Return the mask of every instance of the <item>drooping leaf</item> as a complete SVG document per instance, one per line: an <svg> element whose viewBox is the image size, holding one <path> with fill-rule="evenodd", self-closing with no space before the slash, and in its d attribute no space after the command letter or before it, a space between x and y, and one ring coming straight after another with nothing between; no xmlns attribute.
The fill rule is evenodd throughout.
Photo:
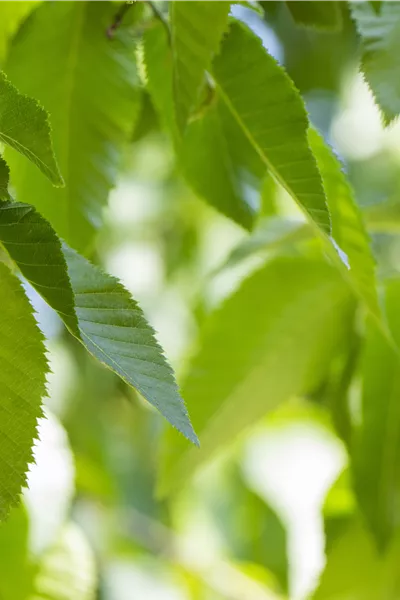
<svg viewBox="0 0 400 600"><path fill-rule="evenodd" d="M63 186L63 180L60 174L55 158L52 144L50 127L47 113L37 102L34 98L23 95L7 78L4 73L0 72L0 142L8 146L24 157L20 158L22 168L29 165L25 159L29 159L50 181L49 186L50 190L52 185ZM32 170L39 179L43 180L43 175L38 173L32 166Z"/></svg>
<svg viewBox="0 0 400 600"><path fill-rule="evenodd" d="M294 0L292 1L287 1L286 4L295 22L303 26L335 32L340 30L342 26L342 16L340 7L340 3L334 0L326 1L313 0L309 1L305 0L300 1Z"/></svg>
<svg viewBox="0 0 400 600"><path fill-rule="evenodd" d="M390 123L400 112L400 2L381 2L378 12L370 2L350 2L351 11L361 38L362 49L361 68L370 87L375 99L381 110L386 123Z"/></svg>
<svg viewBox="0 0 400 600"><path fill-rule="evenodd" d="M354 520L345 529L342 535L334 541L327 557L327 562L316 591L312 596L312 600L376 600L380 598L394 599L398 597L400 586L399 572L397 567L400 555L400 541L398 537L387 554L380 555L374 546L371 538L358 521Z"/></svg>
<svg viewBox="0 0 400 600"><path fill-rule="evenodd" d="M7 0L3 0L0 4L0 63L2 66L7 50L7 46L12 36L16 31L20 24L34 8L36 3L33 1L27 1L23 0L16 2Z"/></svg>
<svg viewBox="0 0 400 600"><path fill-rule="evenodd" d="M32 447L37 434L37 420L42 415L41 404L45 391L45 381L47 366L42 336L33 316L31 307L18 280L4 264L0 263L0 293L1 299L0 332L1 345L0 352L0 520L4 520L12 506L17 505L22 487L25 485L28 466L32 460Z"/></svg>
<svg viewBox="0 0 400 600"><path fill-rule="evenodd" d="M159 22L144 34L144 51L148 88L162 123L172 139L176 155L182 174L194 192L226 216L248 229L252 227L257 207L253 206L246 195L247 174L260 181L265 172L265 167L239 127L223 105L223 101L216 96L210 100L188 125L183 137L178 128L174 112L173 93L173 60L166 29Z"/></svg>
<svg viewBox="0 0 400 600"><path fill-rule="evenodd" d="M34 585L34 591L27 600L94 600L96 596L97 582L95 560L91 549L82 531L76 525L71 523L65 526L57 541L44 555L39 566Z"/></svg>
<svg viewBox="0 0 400 600"><path fill-rule="evenodd" d="M74 298L66 262L59 239L50 225L31 205L12 202L0 202L0 241L24 276L39 292L52 308L56 310L68 327L75 335L79 335L78 323L75 312Z"/></svg>
<svg viewBox="0 0 400 600"><path fill-rule="evenodd" d="M145 319L141 309L125 289L116 279L105 273L65 245L61 248L61 243L51 226L32 206L20 203L4 202L0 204L0 241L22 273L44 298L58 313L71 332L83 343L90 353L115 372L130 385L134 387L177 428L192 441L197 441L175 382L173 373L154 337L154 332Z"/></svg>
<svg viewBox="0 0 400 600"><path fill-rule="evenodd" d="M29 201L49 220L59 235L74 247L82 251L90 247L92 234L101 222L101 211L106 203L110 189L114 186L119 166L122 146L129 139L139 105L135 59L135 40L129 29L129 19L135 18L135 6L127 14L127 24L122 23L111 40L105 33L115 17L115 2L81 2L42 3L29 17L14 40L7 65L7 72L20 89L38 99L51 114L55 149L67 186L61 190L55 190L14 155L8 157L18 201Z"/></svg>
<svg viewBox="0 0 400 600"><path fill-rule="evenodd" d="M267 52L259 39L244 26L238 23L232 23L229 33L223 41L221 51L214 61L213 73L219 92L246 135L266 165L291 196L322 231L330 232L330 221L321 179L315 160L309 147L307 138L308 118L301 98L287 74Z"/></svg>
<svg viewBox="0 0 400 600"><path fill-rule="evenodd" d="M385 548L398 529L398 509L400 502L400 360L398 353L378 329L375 323L370 322L367 332L365 348L361 366L362 386L361 409L361 423L357 429L352 450L352 461L355 484L358 500L370 528L375 537L380 548ZM398 309L400 300L400 281L393 280L386 285L386 311L390 329L397 346L400 342L400 321Z"/></svg>
<svg viewBox="0 0 400 600"><path fill-rule="evenodd" d="M213 56L218 49L221 38L228 24L228 16L231 3L223 1L204 2L198 1L174 1L170 3L171 25L171 36L173 59L175 108L178 126L184 130L193 110L198 102L201 88L205 81L205 71L209 69Z"/></svg>
<svg viewBox="0 0 400 600"><path fill-rule="evenodd" d="M168 435L160 492L166 493L184 482L197 466L209 459L217 449L234 440L242 431L280 403L315 386L325 369L326 361L337 344L352 310L352 298L345 283L336 271L325 264L300 258L278 258L250 277L210 318L203 333L199 352L192 361L188 376L183 386L183 393L195 427L201 438L201 449L193 452L175 435Z"/></svg>
<svg viewBox="0 0 400 600"><path fill-rule="evenodd" d="M113 277L105 273L69 248L64 246L64 251L75 296L75 306L79 324L81 338L87 349L101 362L110 368L129 384L136 388L142 395L162 413L169 422L193 442L197 444L197 438L192 428L183 402L179 394L172 371L154 337L154 332L146 321L140 308L121 284Z"/></svg>
<svg viewBox="0 0 400 600"><path fill-rule="evenodd" d="M332 236L341 251L345 253L348 264L348 270L344 270L347 274L349 280L372 314L380 318L380 311L378 301L375 274L375 264L361 213L355 200L353 191L344 173L338 160L323 139L315 130L311 129L309 133L310 145L316 159L322 178L332 223Z"/></svg>

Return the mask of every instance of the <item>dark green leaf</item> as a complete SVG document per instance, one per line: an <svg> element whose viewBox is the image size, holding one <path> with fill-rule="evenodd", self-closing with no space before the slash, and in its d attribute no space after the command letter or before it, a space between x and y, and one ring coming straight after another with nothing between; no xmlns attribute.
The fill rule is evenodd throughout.
<svg viewBox="0 0 400 600"><path fill-rule="evenodd" d="M309 1L305 0L296 0L292 1L287 1L286 4L295 22L301 25L318 29L336 32L342 28L342 17L340 3L333 0L325 1L313 0Z"/></svg>

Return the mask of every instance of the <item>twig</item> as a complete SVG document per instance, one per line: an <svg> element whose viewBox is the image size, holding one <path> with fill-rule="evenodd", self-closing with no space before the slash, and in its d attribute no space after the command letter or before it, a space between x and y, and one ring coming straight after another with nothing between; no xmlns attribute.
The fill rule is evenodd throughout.
<svg viewBox="0 0 400 600"><path fill-rule="evenodd" d="M134 4L134 0L128 1L123 3L120 7L115 15L113 22L108 28L106 32L108 38L111 39L114 37L116 31L121 24L123 19L125 15L128 11Z"/></svg>

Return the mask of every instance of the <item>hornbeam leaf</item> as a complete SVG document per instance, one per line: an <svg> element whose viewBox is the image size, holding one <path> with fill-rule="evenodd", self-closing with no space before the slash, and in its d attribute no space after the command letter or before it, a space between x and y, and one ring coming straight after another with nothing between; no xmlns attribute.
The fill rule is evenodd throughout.
<svg viewBox="0 0 400 600"><path fill-rule="evenodd" d="M400 46L400 2L381 2L377 11L372 2L350 2L351 11L361 38L362 48L361 68L370 87L375 99L381 110L386 123L390 123L400 112L400 62L399 58Z"/></svg>
<svg viewBox="0 0 400 600"><path fill-rule="evenodd" d="M381 318L380 308L378 302L375 272L375 264L361 212L354 198L354 194L338 160L319 134L311 128L309 134L310 145L316 159L322 177L332 224L332 236L341 251L345 253L349 269L344 269L348 279L368 308L376 317Z"/></svg>
<svg viewBox="0 0 400 600"><path fill-rule="evenodd" d="M199 352L194 358L183 386L183 394L196 429L201 437L201 448L193 453L184 440L169 431L159 491L165 494L182 485L191 475L195 469L206 461L220 448L232 441L248 427L285 400L314 388L318 383L332 352L346 328L353 311L353 300L348 287L336 270L326 264L302 258L278 258L245 281L237 292L227 300L209 319L202 334Z"/></svg>
<svg viewBox="0 0 400 600"><path fill-rule="evenodd" d="M174 74L175 109L178 124L183 131L191 114L197 103L202 85L205 81L205 71L209 69L213 56L218 49L221 38L228 25L228 16L231 3L223 1L204 2L200 1L174 1L170 3L171 21L171 34Z"/></svg>
<svg viewBox="0 0 400 600"><path fill-rule="evenodd" d="M28 166L24 168L17 156L7 156L18 201L29 201L48 219L58 234L76 249L84 251L90 247L92 234L101 223L102 211L117 175L123 146L129 139L139 105L138 81L135 63L135 40L130 29L130 22L135 18L137 6L133 6L111 40L105 33L115 17L115 2L82 2L41 3L25 22L14 39L6 67L7 73L21 90L37 98L51 115L55 150L65 179L66 188L54 189Z"/></svg>
<svg viewBox="0 0 400 600"><path fill-rule="evenodd" d="M52 184L62 186L63 180L59 171L54 154L51 138L51 132L47 113L34 99L20 93L7 78L4 73L0 72L0 141L16 151L30 161L45 174Z"/></svg>
<svg viewBox="0 0 400 600"><path fill-rule="evenodd" d="M10 508L18 503L21 490L26 483L26 473L33 458L32 449L37 433L37 420L42 414L41 404L45 391L45 382L47 367L43 338L34 318L32 308L18 280L4 264L0 263L0 299L1 307L0 322L0 437L0 519L3 520L8 514Z"/></svg>
<svg viewBox="0 0 400 600"><path fill-rule="evenodd" d="M225 37L219 54L214 61L213 74L219 91L243 131L266 165L277 179L317 226L324 232L330 232L330 220L321 179L314 157L309 147L307 138L308 118L303 102L293 83L286 73L262 46L262 41L243 25L236 22L231 25L229 34Z"/></svg>

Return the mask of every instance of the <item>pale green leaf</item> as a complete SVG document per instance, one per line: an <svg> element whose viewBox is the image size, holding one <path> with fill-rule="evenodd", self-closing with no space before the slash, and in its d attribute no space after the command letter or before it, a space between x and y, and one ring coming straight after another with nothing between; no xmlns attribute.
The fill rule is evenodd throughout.
<svg viewBox="0 0 400 600"><path fill-rule="evenodd" d="M263 47L260 39L244 26L238 23L233 23L229 33L223 41L220 53L214 61L213 73L218 89L224 100L251 143L267 166L277 179L317 226L324 232L330 232L330 221L321 179L315 160L309 147L307 138L308 118L302 99L287 74L267 52Z"/></svg>
<svg viewBox="0 0 400 600"><path fill-rule="evenodd" d="M339 31L342 26L342 17L340 3L334 0L325 1L313 0L310 1L306 0L294 0L292 1L287 1L286 4L295 22L303 26L334 32Z"/></svg>
<svg viewBox="0 0 400 600"><path fill-rule="evenodd" d="M364 513L367 522L381 548L386 546L398 528L398 509L400 502L400 360L398 353L379 330L374 322L370 322L367 331L365 347L361 368L362 385L361 408L361 422L355 433L352 449L352 458L355 487L359 503ZM400 344L400 318L398 309L400 301L400 280L392 280L386 286L385 304L388 323L395 343Z"/></svg>
<svg viewBox="0 0 400 600"><path fill-rule="evenodd" d="M25 484L28 466L32 461L32 447L37 434L37 421L42 413L41 405L45 390L45 380L47 369L44 346L41 333L32 314L32 308L18 280L4 264L0 263L0 294L1 298L0 331L1 346L0 357L0 521L8 515L10 507L18 503L20 492Z"/></svg>
<svg viewBox="0 0 400 600"><path fill-rule="evenodd" d="M55 185L64 185L56 162L51 139L51 132L47 113L36 100L20 93L17 89L6 77L4 73L0 72L0 141L16 151L25 158L20 158L22 167L30 165L26 162L27 158ZM39 173L33 168L31 168L40 181L44 178ZM51 183L47 183L51 189Z"/></svg>
<svg viewBox="0 0 400 600"><path fill-rule="evenodd" d="M201 89L205 82L205 72L209 69L213 56L218 49L221 38L228 25L228 16L231 3L224 1L205 2L201 1L172 1L170 5L171 23L171 35L173 59L175 106L177 122L181 129L184 130L189 119L198 102Z"/></svg>
<svg viewBox="0 0 400 600"><path fill-rule="evenodd" d="M34 591L26 600L96 600L97 578L95 561L93 552L81 529L71 523L64 527L57 541L44 555L38 568L38 572L35 578Z"/></svg>
<svg viewBox="0 0 400 600"><path fill-rule="evenodd" d="M160 492L167 493L187 480L197 466L209 459L216 450L233 441L240 433L282 402L294 395L304 393L318 382L325 368L326 363L341 336L353 307L353 302L346 285L338 273L326 264L300 258L278 258L246 280L238 291L232 296L209 318L202 336L199 351L193 360L182 391L196 429L201 439L201 449L193 451L175 434L168 435Z"/></svg>
<svg viewBox="0 0 400 600"><path fill-rule="evenodd" d="M110 189L114 186L119 167L122 147L128 141L139 105L138 84L135 63L135 40L129 28L129 19L135 16L135 6L127 14L128 23L123 22L110 40L105 33L115 17L116 5L112 2L43 2L32 14L22 27L14 40L6 68L11 78L21 90L37 98L51 115L55 150L67 185L64 189L54 189L39 177L15 155L8 157L17 199L34 204L51 223L59 235L78 250L86 250L92 242L91 235L101 222L102 210L107 201Z"/></svg>
<svg viewBox="0 0 400 600"><path fill-rule="evenodd" d="M370 2L350 2L351 11L361 38L362 48L361 68L370 87L375 99L381 110L386 123L390 123L400 112L400 2L381 2L378 12Z"/></svg>
<svg viewBox="0 0 400 600"><path fill-rule="evenodd" d="M173 60L166 29L161 23L157 23L144 34L144 53L148 88L162 123L172 139L176 155L182 174L194 192L222 213L248 229L252 227L256 210L251 204L246 196L246 184L252 183L256 187L264 174L265 167L241 130L223 105L223 101L216 96L197 113L188 125L183 137L178 129L174 113L173 92Z"/></svg>
<svg viewBox="0 0 400 600"><path fill-rule="evenodd" d="M79 324L81 338L86 347L97 359L110 368L129 384L133 386L164 415L167 420L190 440L197 443L197 439L191 425L183 402L174 379L173 372L163 355L162 351L155 339L153 330L146 321L140 308L125 289L117 280L89 262L67 247L63 247L68 266L68 270L75 296L75 306Z"/></svg>
<svg viewBox="0 0 400 600"><path fill-rule="evenodd" d="M378 301L375 274L375 264L361 212L355 200L353 191L346 177L338 160L323 139L316 131L311 129L309 133L310 145L316 159L322 178L331 219L332 231L332 236L340 250L345 253L348 269L343 270L351 283L372 314L380 318L380 311Z"/></svg>
<svg viewBox="0 0 400 600"><path fill-rule="evenodd" d="M342 535L334 541L328 554L325 568L322 574L318 588L312 596L312 600L394 600L398 597L400 590L400 582L398 564L400 557L400 540L397 539L387 554L379 554L373 544L372 540L360 523L354 520L345 529Z"/></svg>

